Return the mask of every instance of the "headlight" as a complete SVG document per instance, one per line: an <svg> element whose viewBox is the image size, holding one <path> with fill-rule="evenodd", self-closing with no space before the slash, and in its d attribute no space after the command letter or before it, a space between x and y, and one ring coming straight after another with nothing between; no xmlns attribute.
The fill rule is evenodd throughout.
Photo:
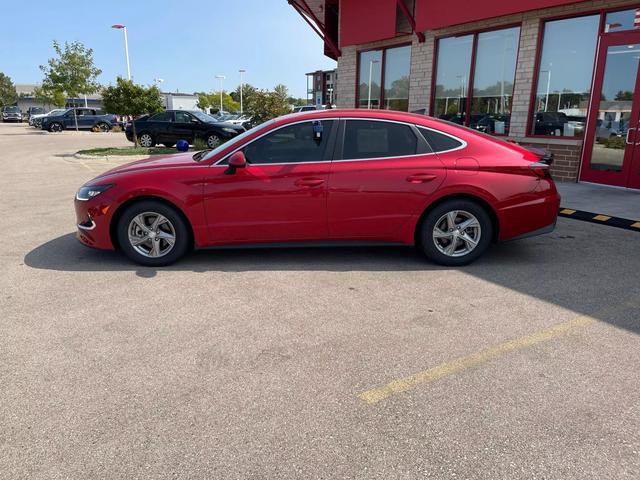
<svg viewBox="0 0 640 480"><path fill-rule="evenodd" d="M225 127L223 127L222 130L223 131L234 134L238 133L236 129Z"/></svg>
<svg viewBox="0 0 640 480"><path fill-rule="evenodd" d="M108 184L109 185L85 186L81 187L78 191L76 195L76 199L80 201L87 201L99 195L107 190L114 185Z"/></svg>

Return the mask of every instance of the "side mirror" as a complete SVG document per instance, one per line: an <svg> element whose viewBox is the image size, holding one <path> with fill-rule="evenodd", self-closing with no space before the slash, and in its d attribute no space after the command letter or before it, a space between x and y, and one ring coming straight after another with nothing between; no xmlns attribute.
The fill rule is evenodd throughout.
<svg viewBox="0 0 640 480"><path fill-rule="evenodd" d="M237 169L246 167L247 163L244 153L242 151L238 151L231 155L228 161L228 167L224 173L228 175L231 174L235 174Z"/></svg>

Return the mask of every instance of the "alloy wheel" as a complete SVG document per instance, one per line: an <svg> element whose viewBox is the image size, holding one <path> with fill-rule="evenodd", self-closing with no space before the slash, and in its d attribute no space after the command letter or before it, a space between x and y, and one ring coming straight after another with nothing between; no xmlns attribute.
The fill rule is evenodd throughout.
<svg viewBox="0 0 640 480"><path fill-rule="evenodd" d="M450 257L462 257L472 252L477 246L481 238L482 231L479 220L472 214L463 210L453 210L441 216L435 224L432 234L433 241L437 249L442 253Z"/></svg>
<svg viewBox="0 0 640 480"><path fill-rule="evenodd" d="M153 146L153 140L150 134L145 134L140 135L139 141L141 146L148 148Z"/></svg>
<svg viewBox="0 0 640 480"><path fill-rule="evenodd" d="M128 229L128 238L131 245L136 252L145 257L152 258L159 258L168 254L174 247L176 240L176 232L174 227L170 220L161 214L147 211L139 214L134 217L129 224Z"/></svg>
<svg viewBox="0 0 640 480"><path fill-rule="evenodd" d="M213 149L220 145L220 139L215 135L210 135L207 139L207 147Z"/></svg>

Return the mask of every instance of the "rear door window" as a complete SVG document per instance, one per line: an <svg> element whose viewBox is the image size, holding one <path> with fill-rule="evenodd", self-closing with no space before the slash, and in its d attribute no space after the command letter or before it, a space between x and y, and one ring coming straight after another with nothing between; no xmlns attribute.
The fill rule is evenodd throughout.
<svg viewBox="0 0 640 480"><path fill-rule="evenodd" d="M418 140L410 126L405 124L382 121L360 120L347 120L345 125L343 155L344 160L396 157L415 155L418 149Z"/></svg>
<svg viewBox="0 0 640 480"><path fill-rule="evenodd" d="M149 121L160 122L172 122L173 120L173 112L161 112L156 114L149 118Z"/></svg>

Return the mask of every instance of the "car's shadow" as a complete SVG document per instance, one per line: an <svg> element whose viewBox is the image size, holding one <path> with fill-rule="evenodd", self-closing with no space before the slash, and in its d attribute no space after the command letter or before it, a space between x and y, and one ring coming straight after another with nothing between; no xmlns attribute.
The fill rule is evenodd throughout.
<svg viewBox="0 0 640 480"><path fill-rule="evenodd" d="M604 312L604 307L630 302L629 292L638 291L638 270L640 255L640 240L634 232L607 231L628 248L624 255L616 255L610 238L597 236L598 229L610 227L587 226L580 234L567 235L559 231L546 236L501 244L490 249L480 260L459 270L467 274L577 312L597 316L606 321L640 334L640 316L628 312L616 319ZM416 271L425 272L425 289L432 282L440 281L442 272L450 269L430 263L413 247L335 247L331 248L276 248L205 250L193 252L174 265L161 269L167 271L190 271L195 273L265 271L399 272ZM134 265L118 252L92 250L79 244L73 234L67 234L40 245L25 256L25 264L33 268L63 271L131 271L140 277L154 278L158 269Z"/></svg>

